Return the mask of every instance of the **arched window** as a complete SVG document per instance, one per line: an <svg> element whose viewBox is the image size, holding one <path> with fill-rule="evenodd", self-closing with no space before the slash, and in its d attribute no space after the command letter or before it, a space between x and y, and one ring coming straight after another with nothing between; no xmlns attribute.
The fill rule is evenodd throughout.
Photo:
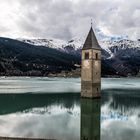
<svg viewBox="0 0 140 140"><path fill-rule="evenodd" d="M98 59L98 53L95 54L95 59Z"/></svg>
<svg viewBox="0 0 140 140"><path fill-rule="evenodd" d="M97 89L97 93L99 91L98 87Z"/></svg>
<svg viewBox="0 0 140 140"><path fill-rule="evenodd" d="M89 52L85 52L85 59L89 59Z"/></svg>

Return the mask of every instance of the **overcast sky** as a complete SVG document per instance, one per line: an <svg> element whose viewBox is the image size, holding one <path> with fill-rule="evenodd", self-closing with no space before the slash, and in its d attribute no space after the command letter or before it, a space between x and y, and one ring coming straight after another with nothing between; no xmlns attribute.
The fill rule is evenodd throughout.
<svg viewBox="0 0 140 140"><path fill-rule="evenodd" d="M140 38L140 0L0 0L0 36L15 38L51 38L51 37L60 39L64 39L68 40L76 36L82 36L86 35L90 27L90 23L91 17L93 20L93 27L101 29L106 35L128 35L131 39L136 39Z"/></svg>

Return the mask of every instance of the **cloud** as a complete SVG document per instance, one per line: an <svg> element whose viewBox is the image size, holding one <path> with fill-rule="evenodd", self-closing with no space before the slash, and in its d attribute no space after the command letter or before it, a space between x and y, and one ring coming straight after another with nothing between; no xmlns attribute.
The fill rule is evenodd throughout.
<svg viewBox="0 0 140 140"><path fill-rule="evenodd" d="M136 126L135 122L131 120L127 121L129 122L117 121L109 121L105 123L109 123L108 124L105 128L104 123L102 126L101 137L105 139L103 140L133 140L131 139L139 140L140 136L140 132L139 134L140 129L139 126ZM139 123L139 119L137 119L136 121L137 125Z"/></svg>
<svg viewBox="0 0 140 140"><path fill-rule="evenodd" d="M87 0L85 3L85 0L27 0L0 0L1 4L0 7L2 11L0 15L0 35L3 36L13 37L48 38L54 37L55 38L64 39L68 40L76 36L85 36L90 28L90 21L93 17L94 24L94 28L100 28L105 34L110 35L128 35L130 38L135 39L140 38L140 25L139 27L140 19L140 1L136 0L130 1L132 2L127 2L127 0L113 0L115 1L109 0Z"/></svg>

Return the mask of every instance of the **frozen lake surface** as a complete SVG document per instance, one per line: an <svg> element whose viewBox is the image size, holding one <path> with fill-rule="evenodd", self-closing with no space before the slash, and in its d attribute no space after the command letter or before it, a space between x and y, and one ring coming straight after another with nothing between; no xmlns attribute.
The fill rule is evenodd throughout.
<svg viewBox="0 0 140 140"><path fill-rule="evenodd" d="M79 78L56 78L38 77L16 77L0 77L0 93L66 93L70 92L71 93L80 92L81 84L81 79ZM102 78L102 90L113 89L128 89L126 90L133 89L140 89L140 78Z"/></svg>

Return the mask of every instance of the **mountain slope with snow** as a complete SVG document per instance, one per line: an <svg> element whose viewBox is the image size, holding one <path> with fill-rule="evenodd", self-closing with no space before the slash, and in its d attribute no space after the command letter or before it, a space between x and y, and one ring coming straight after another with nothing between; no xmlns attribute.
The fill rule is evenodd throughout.
<svg viewBox="0 0 140 140"><path fill-rule="evenodd" d="M0 38L0 72L9 75L9 74L14 75L14 74L19 75L41 75L45 73L48 74L51 72L60 72L63 70L70 70L78 64L78 68L81 61L81 50L83 45L84 39L80 39L76 38L72 39L69 41L64 41L52 39L30 39L26 40L24 39L16 40L5 38ZM99 43L102 49L102 76L109 75L120 75L124 76L135 75L140 75L140 41L134 41L123 39L122 40L112 41L107 41L103 40L102 42L100 39ZM80 72L79 75L80 77Z"/></svg>
<svg viewBox="0 0 140 140"><path fill-rule="evenodd" d="M23 42L37 46L41 46L53 48L63 51L65 51L69 53L69 51L76 51L81 50L84 43L84 39L82 38L74 38L68 41L61 40L57 39L29 39L31 40L27 39L20 39L20 41L24 41ZM124 39L118 40L120 39L115 40L111 41L113 40L103 40L105 39L101 40L100 39L99 43L102 49L108 53L110 55L106 58L109 59L113 57L117 54L118 51L127 50L127 49L130 50L132 49L133 51L135 50L139 50L140 48L140 41L134 41L126 39Z"/></svg>
<svg viewBox="0 0 140 140"><path fill-rule="evenodd" d="M131 75L140 75L140 41L136 41L128 39L128 37L123 35L112 35L114 36L105 35L101 30L97 29L95 29L95 33L102 49L102 67L103 75L108 75L113 74L126 76ZM39 48L43 49L43 47L45 51L43 51L44 55L47 55L49 60L49 65L51 65L53 61L54 57L57 59L54 60L59 61L63 61L64 64L65 58L64 60L63 56L70 58L72 65L77 65L74 60L76 59L76 63L80 64L81 56L81 50L83 46L85 39L85 37L75 37L67 41L59 39L52 38L38 39L22 39L22 38L15 40L5 38L1 38L1 42L3 40L0 45L3 46L3 42L5 46L6 45L14 47L14 44L19 47L24 46L26 51L28 48L33 47L32 49L36 55L37 57ZM40 62L43 61L47 61L40 55ZM28 58L30 58L30 55L33 55L33 52L28 52ZM19 52L18 57L21 59L22 53ZM49 52L50 48L53 53L52 57ZM16 57L17 59L17 56L14 56L14 62ZM36 64L38 60L38 58L34 58L36 59ZM1 56L3 54L2 50L1 52ZM7 41L7 39L9 41L9 45ZM20 45L17 45L17 41L18 43ZM55 52L56 54L56 58L55 56ZM16 55L16 52L12 52L15 53ZM13 50L16 51L18 50Z"/></svg>
<svg viewBox="0 0 140 140"><path fill-rule="evenodd" d="M123 76L131 75L135 75L139 73L140 73L140 41L135 41L127 39L125 38L127 37L114 38L113 41L111 37L105 37L101 39L103 40L99 40L99 43L102 49L102 58L104 66L105 73L107 73L106 69L109 67L114 71L116 71L116 74L119 75L125 75ZM68 41L67 41L55 39L44 39L20 40L20 41L31 44L37 46L42 46L56 49L65 53L72 55L74 55L80 58L81 56L81 50L84 43L84 38L74 38Z"/></svg>

